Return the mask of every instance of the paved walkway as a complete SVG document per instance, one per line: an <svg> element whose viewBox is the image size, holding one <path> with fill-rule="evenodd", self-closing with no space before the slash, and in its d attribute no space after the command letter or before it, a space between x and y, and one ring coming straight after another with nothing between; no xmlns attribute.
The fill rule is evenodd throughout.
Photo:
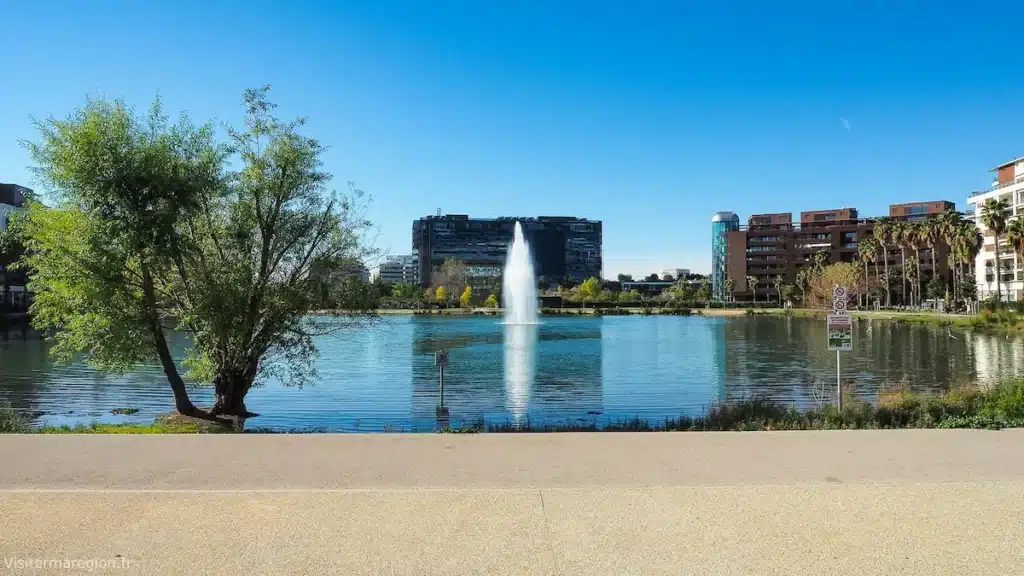
<svg viewBox="0 0 1024 576"><path fill-rule="evenodd" d="M0 574L331 574L1022 574L1024 565L1024 430L1002 431L897 431L746 433L620 433L503 435L422 435L0 436Z"/></svg>

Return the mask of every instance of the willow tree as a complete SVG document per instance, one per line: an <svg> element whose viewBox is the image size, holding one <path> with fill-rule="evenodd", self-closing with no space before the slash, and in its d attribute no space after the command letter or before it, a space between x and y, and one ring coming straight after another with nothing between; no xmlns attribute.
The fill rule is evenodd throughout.
<svg viewBox="0 0 1024 576"><path fill-rule="evenodd" d="M266 88L245 91L245 130L228 130L229 142L217 142L212 125L196 126L185 119L170 125L156 102L147 117L140 117L121 101L91 100L68 119L37 122L41 140L27 145L37 165L36 173L52 192L52 206L31 203L23 228L27 252L24 262L32 270L33 322L57 341L51 352L64 361L81 354L100 369L120 371L141 363L158 361L172 389L178 413L241 423L250 415L243 402L249 390L270 376L287 384L304 384L315 378L316 338L348 325L344 319L309 315L318 305L316 269L364 256L362 234L369 225L361 216L361 192L351 189L340 195L327 190L330 177L321 167L322 144L299 133L302 121L282 122L274 117ZM214 385L215 403L207 412L191 402L182 374L167 342L171 329L191 336L183 365L192 381ZM238 165L237 171L228 171L230 160Z"/></svg>

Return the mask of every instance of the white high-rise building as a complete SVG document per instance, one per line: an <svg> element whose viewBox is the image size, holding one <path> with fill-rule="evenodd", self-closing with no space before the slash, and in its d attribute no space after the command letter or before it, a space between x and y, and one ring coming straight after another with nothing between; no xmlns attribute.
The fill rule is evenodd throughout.
<svg viewBox="0 0 1024 576"><path fill-rule="evenodd" d="M419 284L419 259L417 254L410 255L400 255L388 257L379 267L379 276L381 280L393 283L404 283Z"/></svg>
<svg viewBox="0 0 1024 576"><path fill-rule="evenodd" d="M690 270L682 268L670 268L662 270L662 278L669 276L676 280L686 277L690 274Z"/></svg>
<svg viewBox="0 0 1024 576"><path fill-rule="evenodd" d="M1024 158L1018 158L995 167L996 177L990 190L974 192L966 202L974 207L974 219L982 233L984 240L975 262L975 274L979 299L984 299L996 294L995 269L995 238L981 221L982 205L989 199L995 198L1005 200L1011 210L1011 220L1024 213ZM1019 258L1003 236L999 248L1002 274L1001 281L1002 298L1006 301L1015 301L1024 300L1024 259Z"/></svg>

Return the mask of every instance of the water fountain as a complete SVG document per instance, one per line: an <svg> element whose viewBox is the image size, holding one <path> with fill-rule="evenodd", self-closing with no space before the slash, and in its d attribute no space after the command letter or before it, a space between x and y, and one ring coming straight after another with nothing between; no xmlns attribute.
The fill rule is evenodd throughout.
<svg viewBox="0 0 1024 576"><path fill-rule="evenodd" d="M521 224L516 221L513 242L508 251L504 272L502 297L504 309L505 324L513 325L537 324L537 297L536 282L531 255L523 234Z"/></svg>
<svg viewBox="0 0 1024 576"><path fill-rule="evenodd" d="M505 336L505 379L507 408L519 424L526 414L534 372L535 349L537 337L537 292L532 260L520 223L516 221L513 242L508 251L504 273L502 297L504 310Z"/></svg>

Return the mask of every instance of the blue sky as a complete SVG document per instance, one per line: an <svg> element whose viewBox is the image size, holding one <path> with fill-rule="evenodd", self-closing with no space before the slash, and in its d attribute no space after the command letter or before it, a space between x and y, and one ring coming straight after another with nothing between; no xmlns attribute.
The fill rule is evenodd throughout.
<svg viewBox="0 0 1024 576"><path fill-rule="evenodd" d="M340 190L349 179L374 196L369 215L379 227L375 245L396 254L409 252L412 219L437 211L478 215L575 215L604 220L605 276L658 272L667 267L688 267L705 273L710 267L710 217L717 210L733 210L744 219L753 213L856 206L864 216L887 212L888 203L948 198L964 209L968 193L991 183L990 167L1024 153L1024 75L1020 71L1024 48L1006 18L1018 12L1012 3L857 2L517 1L513 2L348 0L344 2L55 2L6 0L3 10L4 29L13 32L0 55L0 181L32 185L28 157L17 140L35 137L29 117L66 116L90 94L123 98L143 110L158 93L171 113L186 109L195 120L238 121L242 89L269 83L282 117L307 116L311 133L332 147L324 159Z"/></svg>

